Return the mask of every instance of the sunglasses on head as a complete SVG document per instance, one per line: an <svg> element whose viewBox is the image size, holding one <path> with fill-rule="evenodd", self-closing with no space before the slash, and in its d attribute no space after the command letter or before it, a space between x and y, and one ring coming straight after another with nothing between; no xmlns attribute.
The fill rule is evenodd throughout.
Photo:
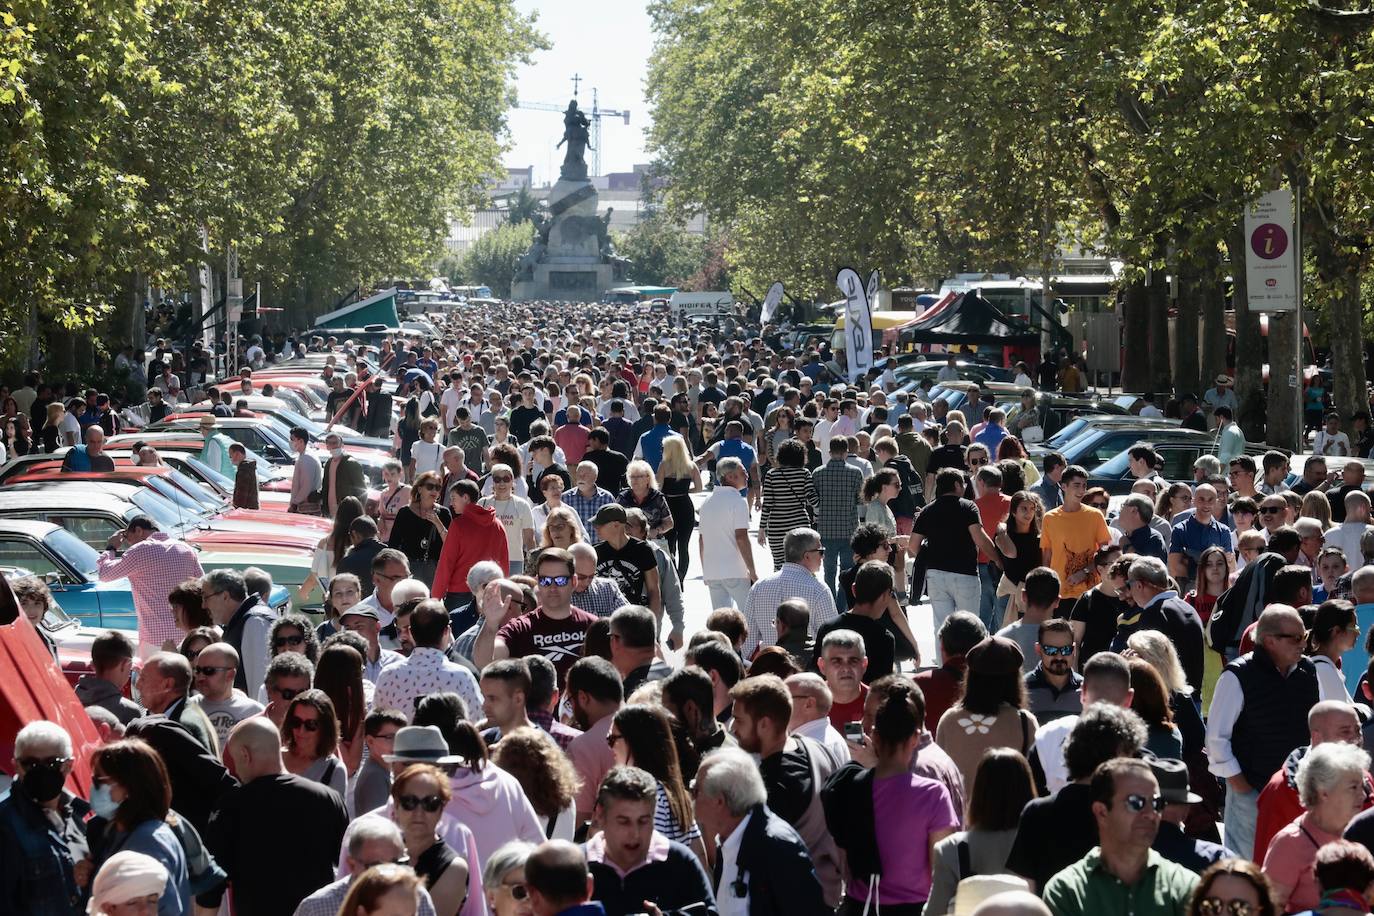
<svg viewBox="0 0 1374 916"><path fill-rule="evenodd" d="M569 584L571 577L567 575L558 575L554 576L538 576L537 581L538 585L542 587L547 587L551 586L558 587L563 587Z"/></svg>
<svg viewBox="0 0 1374 916"><path fill-rule="evenodd" d="M282 648L286 646L298 646L304 644L305 638L303 634L296 634L298 635L279 636L273 639L273 648Z"/></svg>
<svg viewBox="0 0 1374 916"><path fill-rule="evenodd" d="M421 807L427 813L435 813L442 809L444 805L442 797L435 795L421 797L412 795L402 795L397 798L397 802L404 811L412 812Z"/></svg>
<svg viewBox="0 0 1374 916"><path fill-rule="evenodd" d="M286 720L286 726L288 731L293 731L299 728L303 728L308 732L313 733L319 731L319 721L316 719L302 720L295 716L289 716Z"/></svg>
<svg viewBox="0 0 1374 916"><path fill-rule="evenodd" d="M1071 644L1066 646L1049 646L1041 644L1041 651L1048 657L1066 657L1072 655L1075 647Z"/></svg>
<svg viewBox="0 0 1374 916"><path fill-rule="evenodd" d="M1137 794L1126 795L1125 802L1126 806L1132 813L1141 813L1149 804L1156 813L1162 812L1168 803L1162 796L1156 795L1149 797Z"/></svg>

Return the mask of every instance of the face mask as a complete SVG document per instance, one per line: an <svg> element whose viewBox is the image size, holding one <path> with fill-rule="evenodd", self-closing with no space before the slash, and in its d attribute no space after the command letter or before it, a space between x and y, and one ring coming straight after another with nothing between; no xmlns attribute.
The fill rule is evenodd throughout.
<svg viewBox="0 0 1374 916"><path fill-rule="evenodd" d="M331 451L331 455L336 458L343 457L344 451L342 447L339 448L333 449Z"/></svg>
<svg viewBox="0 0 1374 916"><path fill-rule="evenodd" d="M41 804L51 801L61 793L66 777L61 767L39 766L28 769L20 780L22 785L33 800Z"/></svg>
<svg viewBox="0 0 1374 916"><path fill-rule="evenodd" d="M95 785L92 789L90 797L90 803L95 814L107 820L112 820L119 807L119 803L113 800L110 787L106 785Z"/></svg>

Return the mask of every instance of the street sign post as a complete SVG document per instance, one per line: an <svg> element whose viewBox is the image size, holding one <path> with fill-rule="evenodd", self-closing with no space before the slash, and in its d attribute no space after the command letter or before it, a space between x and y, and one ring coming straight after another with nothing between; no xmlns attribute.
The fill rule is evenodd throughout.
<svg viewBox="0 0 1374 916"><path fill-rule="evenodd" d="M1250 310L1260 312L1292 312L1299 308L1297 265L1299 261L1294 224L1294 197L1289 189L1265 192L1247 206L1244 221L1244 228L1247 241L1245 266Z"/></svg>

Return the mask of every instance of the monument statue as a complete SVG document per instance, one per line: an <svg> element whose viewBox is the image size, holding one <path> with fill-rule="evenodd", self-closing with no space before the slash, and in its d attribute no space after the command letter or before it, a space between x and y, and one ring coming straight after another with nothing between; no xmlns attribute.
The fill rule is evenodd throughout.
<svg viewBox="0 0 1374 916"><path fill-rule="evenodd" d="M558 181L547 196L547 218L536 217L536 237L529 249L520 259L513 274L512 299L596 300L607 288L624 279L624 267L617 264L611 245L609 229L610 213L598 214L598 194L587 173L585 154L590 145L590 121L573 100L564 113L564 135L557 146L567 146Z"/></svg>
<svg viewBox="0 0 1374 916"><path fill-rule="evenodd" d="M559 176L564 179L585 179L587 175L585 152L590 146L589 121L584 113L578 108L576 100L572 100L564 113L564 135L556 148L567 144L567 149Z"/></svg>

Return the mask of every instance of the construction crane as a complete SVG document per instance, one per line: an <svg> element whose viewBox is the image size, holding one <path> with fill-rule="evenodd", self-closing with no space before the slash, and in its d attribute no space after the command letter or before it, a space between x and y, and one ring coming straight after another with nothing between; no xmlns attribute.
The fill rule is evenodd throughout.
<svg viewBox="0 0 1374 916"><path fill-rule="evenodd" d="M591 110L588 114L591 127L591 146L593 157L591 166L592 174L601 176L602 118L621 118L627 127L630 122L630 111L599 107L598 90L593 88L593 100ZM514 107L522 109L556 112L561 113L566 110L566 106L550 103L521 101L517 99ZM572 78L574 83L574 101L577 97L577 88L582 78L576 75Z"/></svg>

